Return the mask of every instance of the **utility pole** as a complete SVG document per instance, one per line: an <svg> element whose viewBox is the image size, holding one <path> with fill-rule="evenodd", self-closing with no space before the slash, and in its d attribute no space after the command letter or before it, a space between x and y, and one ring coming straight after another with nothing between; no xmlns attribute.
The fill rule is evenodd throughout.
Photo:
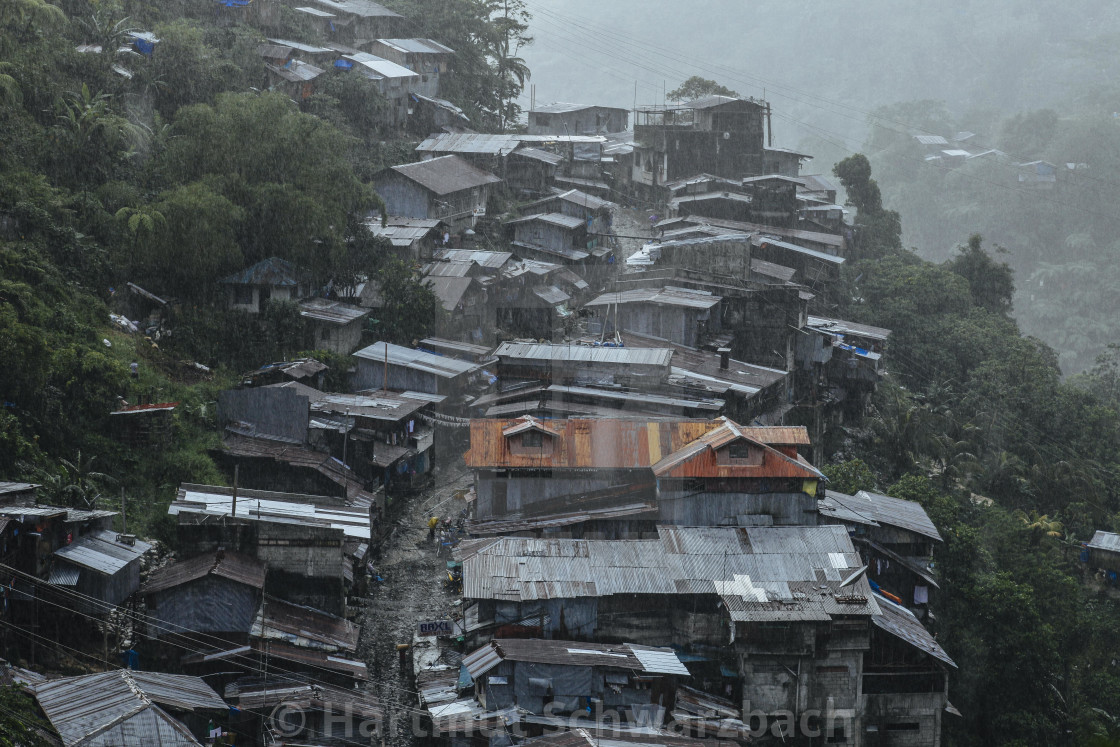
<svg viewBox="0 0 1120 747"><path fill-rule="evenodd" d="M237 496L239 472L239 464L235 464L233 485L232 490L232 497L231 518L236 518L236 510Z"/></svg>
<svg viewBox="0 0 1120 747"><path fill-rule="evenodd" d="M122 525L121 534L127 534L126 504L125 489L122 485L121 492L121 509Z"/></svg>

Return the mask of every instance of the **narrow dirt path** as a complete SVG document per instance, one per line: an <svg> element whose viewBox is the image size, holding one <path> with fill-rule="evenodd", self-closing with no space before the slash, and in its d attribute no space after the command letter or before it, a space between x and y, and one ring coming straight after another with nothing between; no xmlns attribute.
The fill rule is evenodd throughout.
<svg viewBox="0 0 1120 747"><path fill-rule="evenodd" d="M385 710L387 721L395 724L396 728L386 728L385 744L394 747L412 747L415 743L410 724L418 703L410 675L400 670L397 645L411 642L418 620L439 619L447 614L455 597L443 588L447 553L437 557L436 544L428 541L426 521L433 511L442 516L456 516L463 505L452 496L456 491L470 485L471 474L459 463L442 471L432 489L406 499L408 503L382 550L381 558L373 564L384 581L367 602L362 615L363 626L360 653L369 666L371 674L370 691L375 693Z"/></svg>

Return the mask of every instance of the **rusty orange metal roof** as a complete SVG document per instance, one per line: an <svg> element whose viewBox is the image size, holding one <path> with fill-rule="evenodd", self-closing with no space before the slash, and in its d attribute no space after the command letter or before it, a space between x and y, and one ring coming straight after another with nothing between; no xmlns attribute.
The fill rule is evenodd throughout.
<svg viewBox="0 0 1120 747"><path fill-rule="evenodd" d="M807 467L773 447L793 448L810 443L805 427L742 427L725 418L710 420L650 421L645 420L593 419L542 420L526 417L514 419L473 419L470 426L471 448L464 456L467 467L486 469L531 468L606 469L648 469L716 431L735 434L732 439L742 437L762 445L769 455L766 465L774 469L765 476L815 478L821 476L811 467ZM531 429L545 434L540 447L520 448L520 434ZM701 448L714 454L709 443L705 441ZM756 467L750 476L764 476Z"/></svg>
<svg viewBox="0 0 1120 747"><path fill-rule="evenodd" d="M785 478L820 479L823 475L800 457L792 457L751 436L764 428L745 429L724 418L720 426L652 465L653 472L659 478L717 477L724 478ZM737 460L723 458L722 450L733 442L746 440L754 452L753 457L741 463Z"/></svg>

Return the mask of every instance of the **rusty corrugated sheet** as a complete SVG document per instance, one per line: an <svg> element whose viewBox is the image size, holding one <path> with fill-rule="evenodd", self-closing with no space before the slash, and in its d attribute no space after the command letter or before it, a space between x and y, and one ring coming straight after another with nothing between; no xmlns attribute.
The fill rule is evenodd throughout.
<svg viewBox="0 0 1120 747"><path fill-rule="evenodd" d="M332 616L314 609L294 604L270 597L265 597L253 625L250 636L255 639L284 641L302 648L331 652L336 651L354 652L357 647L359 630L357 626L345 619Z"/></svg>
<svg viewBox="0 0 1120 747"><path fill-rule="evenodd" d="M818 479L822 476L815 468L778 450L773 445L786 448L809 442L804 428L776 427L742 427L724 418L713 420L650 421L613 419L570 419L562 421L543 421L527 416L516 419L476 419L471 422L471 450L464 456L468 467L483 468L654 469L660 477L757 477ZM748 438L766 452L762 465L748 466L717 465L716 449L740 438ZM535 426L546 435L555 434L548 445L530 452L514 453L514 436Z"/></svg>
<svg viewBox="0 0 1120 747"><path fill-rule="evenodd" d="M266 564L256 559L242 554L224 551L220 551L179 561L160 569L151 575L140 591L145 595L175 587L204 577L211 574L259 589L263 589L265 580Z"/></svg>

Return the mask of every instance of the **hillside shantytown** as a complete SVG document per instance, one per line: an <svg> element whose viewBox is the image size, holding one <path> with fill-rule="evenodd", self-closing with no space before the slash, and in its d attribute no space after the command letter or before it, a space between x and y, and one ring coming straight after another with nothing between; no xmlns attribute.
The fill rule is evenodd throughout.
<svg viewBox="0 0 1120 747"><path fill-rule="evenodd" d="M843 315L861 297L851 263L869 257L891 219L857 156L835 170L813 168L813 155L782 147L777 105L718 87L634 107L532 101L521 118L516 54L432 16L431 3L348 0L218 0L145 24L118 5L27 1L24 42L52 46L74 69L108 82L61 103L51 135L83 167L57 179L83 198L66 201L48 179L11 180L11 191L50 193L67 216L86 215L95 201L120 249L95 319L59 311L50 324L94 340L68 375L37 388L4 381L0 478L0 676L5 686L5 743L31 745L333 747L726 747L752 745L940 747L950 729L986 706L956 696L990 654L971 637L943 644L945 609L988 594L978 582L957 590L940 557L985 543L939 500L902 497L858 473L851 445L872 431L896 461L916 470L910 410L883 416L883 391L900 401L907 387L889 364L897 331ZM1020 511L1035 549L1056 538L1095 592L1111 596L1120 564L1119 535L1099 528L1081 543L1048 516ZM964 489L976 465L963 428L938 440L939 458L922 479L967 494L968 511L990 509L993 499ZM0 235L14 245L38 235L49 212L2 200ZM53 444L70 443L62 421L99 423L85 451L43 468ZM27 285L0 279L0 299L26 324L43 270ZM529 16L517 2L481 16L509 33ZM0 65L0 103L11 108L22 79ZM100 283L79 251L67 283ZM88 238L55 225L44 245ZM939 410L947 434L965 415ZM473 79L491 69L488 102ZM306 157L306 172L270 173ZM143 129L144 149L123 144ZM111 154L94 164L81 149Z"/></svg>

